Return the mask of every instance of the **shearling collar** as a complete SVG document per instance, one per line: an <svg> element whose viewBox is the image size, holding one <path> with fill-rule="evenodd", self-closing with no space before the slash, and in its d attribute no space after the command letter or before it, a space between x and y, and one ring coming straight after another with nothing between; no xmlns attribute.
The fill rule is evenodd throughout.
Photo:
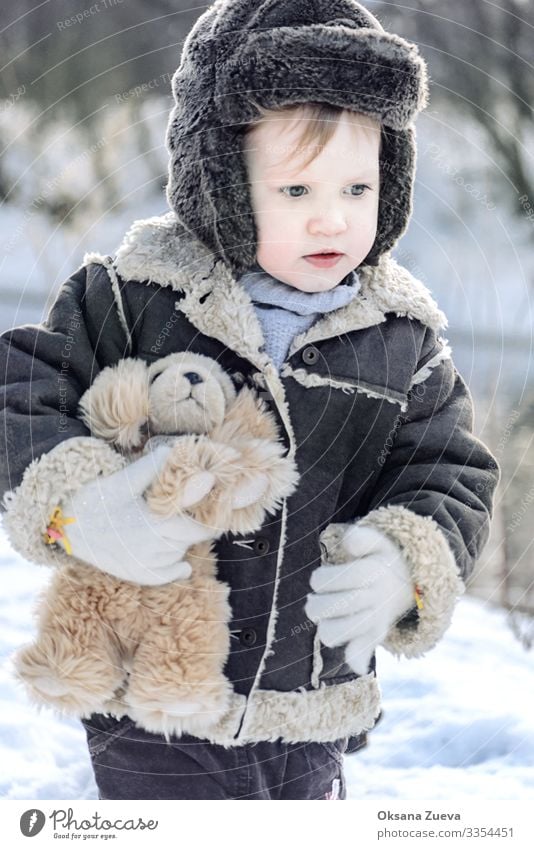
<svg viewBox="0 0 534 849"><path fill-rule="evenodd" d="M115 256L114 266L121 279L156 283L186 294L176 305L200 331L217 339L263 369L270 360L260 349L264 342L262 330L249 295L234 277L228 266L199 241L190 236L187 241L177 233L176 215L172 211L163 215L135 221L124 237ZM359 293L349 304L325 315L310 328L293 340L288 357L307 344L385 322L387 312L416 319L438 331L447 326L446 316L438 307L427 288L386 253L376 267L364 267L357 270L361 286ZM84 263L95 261L95 254L85 254Z"/></svg>

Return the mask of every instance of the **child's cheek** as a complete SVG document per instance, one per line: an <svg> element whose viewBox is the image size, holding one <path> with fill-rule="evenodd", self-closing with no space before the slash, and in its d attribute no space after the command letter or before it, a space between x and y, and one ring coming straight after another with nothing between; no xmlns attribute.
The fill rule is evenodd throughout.
<svg viewBox="0 0 534 849"><path fill-rule="evenodd" d="M373 204L368 206L365 210L362 210L362 214L356 224L361 240L367 242L373 242L376 236L378 225L378 202L373 202Z"/></svg>
<svg viewBox="0 0 534 849"><path fill-rule="evenodd" d="M292 222L290 217L279 209L263 209L259 214L255 215L258 243L259 246L268 248L269 245L278 242L283 241L290 237L290 232L292 228Z"/></svg>

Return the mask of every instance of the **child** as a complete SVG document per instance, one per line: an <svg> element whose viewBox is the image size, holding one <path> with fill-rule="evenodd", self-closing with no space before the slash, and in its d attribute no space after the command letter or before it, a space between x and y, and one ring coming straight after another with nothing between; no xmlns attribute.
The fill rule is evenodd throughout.
<svg viewBox="0 0 534 849"><path fill-rule="evenodd" d="M100 568L148 585L184 577L182 555L196 537L185 517L160 521L144 507L141 494L167 456L163 448L112 475L112 448L91 437L76 415L77 403L100 369L130 355L150 361L186 349L214 357L237 382L257 386L277 417L288 452L296 457L301 478L298 489L252 538L227 535L216 543L220 579L230 585L232 648L224 671L234 688L228 713L201 735L164 738L138 727L127 717L96 715L84 720L100 799L345 799L342 753L373 725L380 709L373 650L380 644L396 654L419 656L434 646L448 627L455 603L487 539L499 467L485 445L473 436L473 402L440 331L447 323L427 289L389 256L409 220L415 163L414 119L427 100L425 66L415 46L385 31L369 12L352 0L305 2L217 0L199 19L187 39L173 86L176 103L166 135L171 158L167 195L172 212L133 224L113 259L91 254L63 287L45 323L11 330L2 337L6 386L3 424L5 524L13 546L29 559L53 564L69 557L61 545L44 546L44 531L57 505L76 520L68 529L74 554ZM90 482L103 473L100 489Z"/></svg>

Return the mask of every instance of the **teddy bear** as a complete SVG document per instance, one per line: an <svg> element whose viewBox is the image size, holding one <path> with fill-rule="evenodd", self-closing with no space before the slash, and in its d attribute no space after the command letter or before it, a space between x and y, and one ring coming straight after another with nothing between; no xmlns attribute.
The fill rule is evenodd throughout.
<svg viewBox="0 0 534 849"><path fill-rule="evenodd" d="M273 414L254 390L244 384L237 391L231 378L214 359L189 351L166 356L150 364L139 358L126 358L102 370L81 398L78 413L93 435L107 441L130 462L162 439L173 447L162 470L143 495L151 509L162 516L186 513L212 529L213 537L188 549L185 555L192 568L191 577L159 586L143 586L118 579L72 557L67 565L58 567L38 604L38 635L34 642L18 651L14 670L38 704L46 704L64 713L86 718L97 711L119 716L126 714L148 731L165 734L201 734L222 717L230 705L231 686L222 671L230 649L228 585L218 580L213 542L226 532L241 534L256 531L295 489L299 477L294 459L286 455Z"/></svg>

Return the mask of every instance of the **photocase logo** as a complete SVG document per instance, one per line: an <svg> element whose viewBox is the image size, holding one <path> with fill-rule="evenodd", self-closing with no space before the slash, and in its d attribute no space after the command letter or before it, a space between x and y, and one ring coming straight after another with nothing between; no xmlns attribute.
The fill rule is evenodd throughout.
<svg viewBox="0 0 534 849"><path fill-rule="evenodd" d="M23 813L20 819L20 828L23 835L28 837L32 837L40 833L45 823L45 815L41 810L35 809L29 809Z"/></svg>

